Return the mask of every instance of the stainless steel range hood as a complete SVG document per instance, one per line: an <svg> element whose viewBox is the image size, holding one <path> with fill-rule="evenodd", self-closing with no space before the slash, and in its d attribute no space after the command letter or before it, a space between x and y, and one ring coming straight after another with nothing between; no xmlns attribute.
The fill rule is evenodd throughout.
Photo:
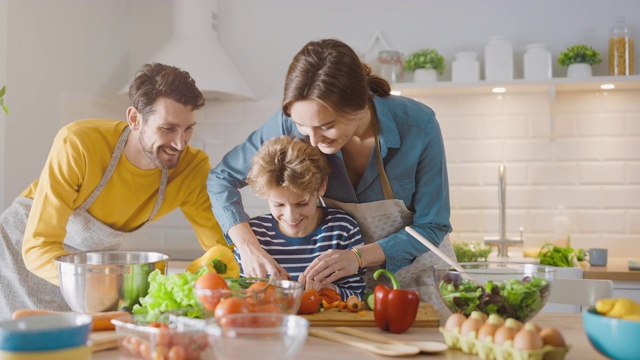
<svg viewBox="0 0 640 360"><path fill-rule="evenodd" d="M173 35L163 48L151 58L148 62L157 62L175 66L188 71L195 80L198 87L207 99L236 100L255 99L253 92L240 73L226 51L219 42L217 30L217 0L173 0Z"/></svg>

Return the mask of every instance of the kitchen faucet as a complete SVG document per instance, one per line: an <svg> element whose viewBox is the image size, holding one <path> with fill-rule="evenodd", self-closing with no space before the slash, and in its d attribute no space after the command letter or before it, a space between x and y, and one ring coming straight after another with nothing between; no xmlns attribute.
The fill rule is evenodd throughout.
<svg viewBox="0 0 640 360"><path fill-rule="evenodd" d="M499 208L499 237L484 237L484 243L488 245L495 246L498 248L498 257L503 258L508 257L508 245L518 245L522 246L524 244L523 233L523 227L520 228L520 239L510 238L506 237L506 172L504 164L501 164L499 168L499 190L498 194Z"/></svg>

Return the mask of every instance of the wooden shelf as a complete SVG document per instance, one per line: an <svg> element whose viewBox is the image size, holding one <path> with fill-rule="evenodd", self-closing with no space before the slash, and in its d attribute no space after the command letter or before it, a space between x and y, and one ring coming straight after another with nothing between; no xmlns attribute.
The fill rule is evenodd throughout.
<svg viewBox="0 0 640 360"><path fill-rule="evenodd" d="M506 94L513 93L548 93L552 94L564 92L601 91L640 90L640 74L630 76L595 76L581 79L569 78L556 78L548 80L532 80L516 79L509 81L482 81L467 83L457 83L446 81L425 84L411 83L397 83L391 84L392 90L399 91L403 96L414 97L428 95L484 94L491 94L493 88L502 87L506 89ZM603 84L614 84L616 89L604 90L599 87Z"/></svg>

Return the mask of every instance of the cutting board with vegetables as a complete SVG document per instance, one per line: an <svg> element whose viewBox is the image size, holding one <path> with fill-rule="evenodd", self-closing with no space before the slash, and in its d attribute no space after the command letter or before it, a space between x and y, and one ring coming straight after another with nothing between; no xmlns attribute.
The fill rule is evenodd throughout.
<svg viewBox="0 0 640 360"><path fill-rule="evenodd" d="M107 330L105 331L95 331L91 332L90 337L90 347L92 352L96 352L114 348L118 347L118 335L115 330Z"/></svg>
<svg viewBox="0 0 640 360"><path fill-rule="evenodd" d="M342 309L328 309L324 311L312 314L301 315L309 321L311 326L353 326L372 327L376 326L373 311L367 309L360 312L352 312ZM413 327L439 327L439 315L430 303L421 303Z"/></svg>

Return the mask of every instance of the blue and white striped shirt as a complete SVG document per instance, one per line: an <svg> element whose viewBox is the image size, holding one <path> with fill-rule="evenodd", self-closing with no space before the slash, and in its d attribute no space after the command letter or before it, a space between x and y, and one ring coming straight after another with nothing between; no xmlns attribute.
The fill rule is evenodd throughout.
<svg viewBox="0 0 640 360"><path fill-rule="evenodd" d="M357 222L345 212L339 209L322 208L323 216L320 225L311 233L303 237L290 237L284 234L279 230L277 221L270 213L252 218L249 223L261 245L274 259L280 265L297 281L300 274L321 254L331 249L343 250L363 245L363 241ZM344 301L351 295L357 295L361 300L365 294L366 285L363 276L366 269L363 268L360 273L341 278L333 283ZM240 265L241 261L238 251L234 250L236 259ZM245 275L241 266L241 276Z"/></svg>

